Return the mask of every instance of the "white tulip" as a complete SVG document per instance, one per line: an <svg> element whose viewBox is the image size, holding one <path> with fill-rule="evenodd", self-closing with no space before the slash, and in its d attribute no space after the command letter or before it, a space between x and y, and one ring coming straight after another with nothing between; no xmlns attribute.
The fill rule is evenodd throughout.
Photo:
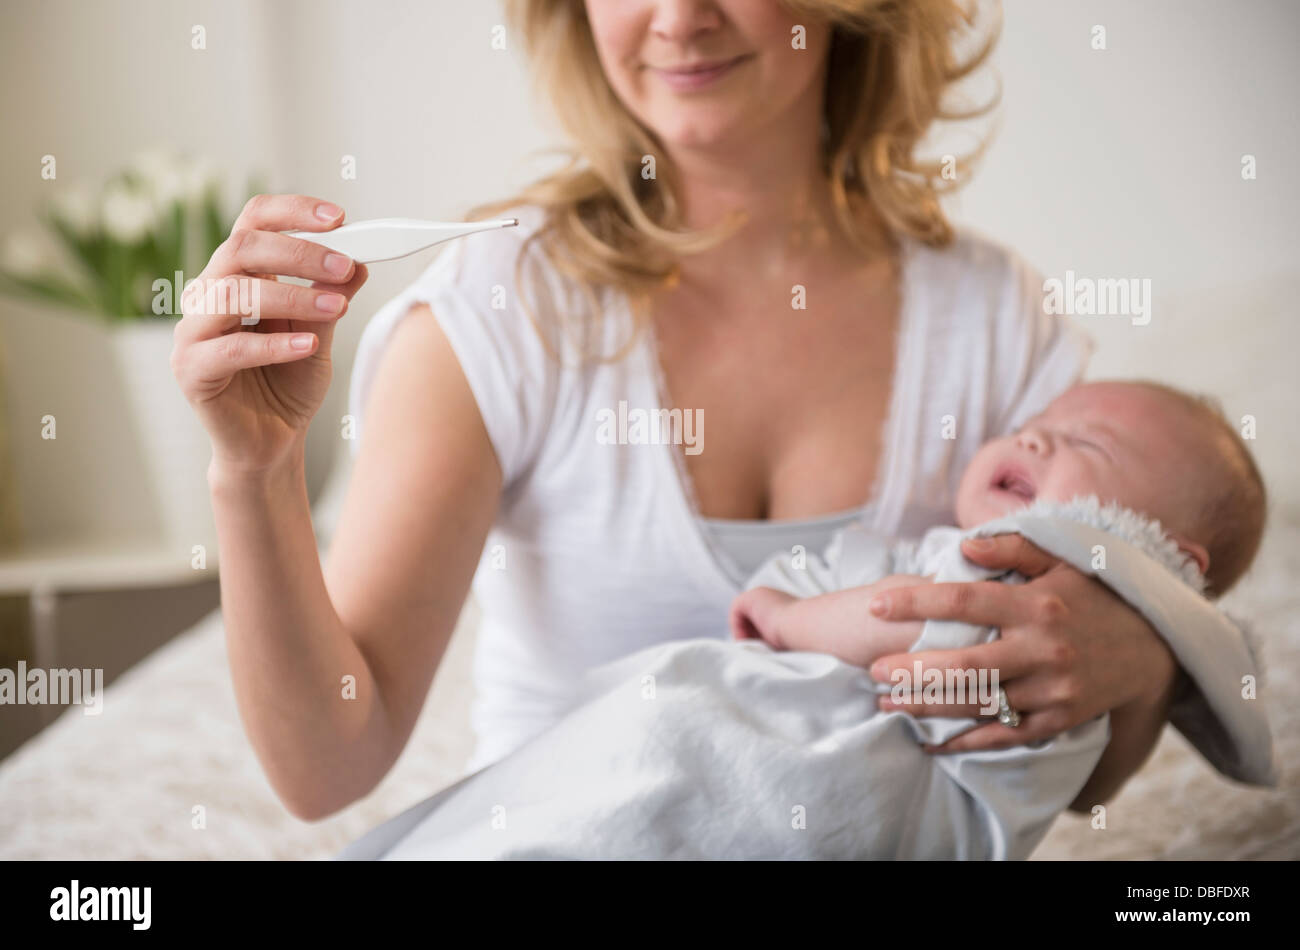
<svg viewBox="0 0 1300 950"><path fill-rule="evenodd" d="M90 188L84 185L77 185L59 192L53 200L53 210L55 217L79 237L86 238L99 227L99 208L96 196Z"/></svg>
<svg viewBox="0 0 1300 950"><path fill-rule="evenodd" d="M115 182L106 189L103 200L102 215L105 230L110 236L123 243L131 244L141 241L156 225L156 213L154 205L148 196L119 182Z"/></svg>
<svg viewBox="0 0 1300 950"><path fill-rule="evenodd" d="M163 171L151 180L149 192L153 200L160 210L166 211L174 203L183 199L185 195L187 185L184 170L180 168L171 168Z"/></svg>
<svg viewBox="0 0 1300 950"><path fill-rule="evenodd" d="M173 203L184 199L187 185L188 162L169 149L155 148L138 153L132 161L131 169L140 180L142 189L154 203L156 212L161 215L169 212Z"/></svg>
<svg viewBox="0 0 1300 950"><path fill-rule="evenodd" d="M132 159L131 169L142 178L147 186L151 186L155 180L176 173L181 163L177 155L172 149L162 146L158 146L140 152Z"/></svg>
<svg viewBox="0 0 1300 950"><path fill-rule="evenodd" d="M219 170L205 158L196 158L189 162L183 172L182 196L185 201L194 204L200 202L207 190L220 182Z"/></svg>

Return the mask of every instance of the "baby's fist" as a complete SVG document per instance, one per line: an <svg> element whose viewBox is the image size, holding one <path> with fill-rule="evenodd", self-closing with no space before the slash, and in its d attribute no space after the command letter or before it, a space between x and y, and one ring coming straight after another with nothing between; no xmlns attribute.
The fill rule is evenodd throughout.
<svg viewBox="0 0 1300 950"><path fill-rule="evenodd" d="M729 624L732 637L737 640L761 639L777 650L785 648L781 639L779 619L784 607L796 598L789 594L767 587L757 587L743 592L734 599L729 612Z"/></svg>

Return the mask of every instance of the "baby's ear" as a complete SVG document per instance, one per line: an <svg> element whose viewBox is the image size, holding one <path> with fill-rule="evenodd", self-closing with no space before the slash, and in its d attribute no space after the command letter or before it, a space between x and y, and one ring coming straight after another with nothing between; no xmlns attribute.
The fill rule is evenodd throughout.
<svg viewBox="0 0 1300 950"><path fill-rule="evenodd" d="M1209 558L1208 551L1204 546L1178 535L1172 535L1178 545L1181 552L1195 561L1202 576L1206 576L1209 566Z"/></svg>

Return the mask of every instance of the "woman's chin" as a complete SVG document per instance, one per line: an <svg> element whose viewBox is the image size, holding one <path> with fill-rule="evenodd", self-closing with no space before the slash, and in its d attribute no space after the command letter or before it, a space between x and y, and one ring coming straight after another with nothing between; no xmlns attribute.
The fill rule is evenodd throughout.
<svg viewBox="0 0 1300 950"><path fill-rule="evenodd" d="M664 123L655 125L655 130L659 137L667 146L695 150L723 150L736 147L738 129L734 110L719 109L711 105L700 105L693 108L690 104L676 106L670 117L666 115Z"/></svg>

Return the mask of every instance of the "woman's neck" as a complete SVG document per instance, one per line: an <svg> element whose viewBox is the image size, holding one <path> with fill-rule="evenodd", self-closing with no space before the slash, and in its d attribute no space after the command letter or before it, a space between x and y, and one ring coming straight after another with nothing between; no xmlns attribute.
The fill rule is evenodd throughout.
<svg viewBox="0 0 1300 950"><path fill-rule="evenodd" d="M723 222L730 213L743 212L745 224L721 246L682 260L682 279L705 278L712 283L769 278L778 281L806 272L812 261L823 267L842 254L845 261L861 259L838 229L829 183L821 167L820 110L803 110L801 119L785 118L772 122L762 134L748 137L743 143L705 148L673 148L670 153L678 179L678 193L686 226L701 229Z"/></svg>

